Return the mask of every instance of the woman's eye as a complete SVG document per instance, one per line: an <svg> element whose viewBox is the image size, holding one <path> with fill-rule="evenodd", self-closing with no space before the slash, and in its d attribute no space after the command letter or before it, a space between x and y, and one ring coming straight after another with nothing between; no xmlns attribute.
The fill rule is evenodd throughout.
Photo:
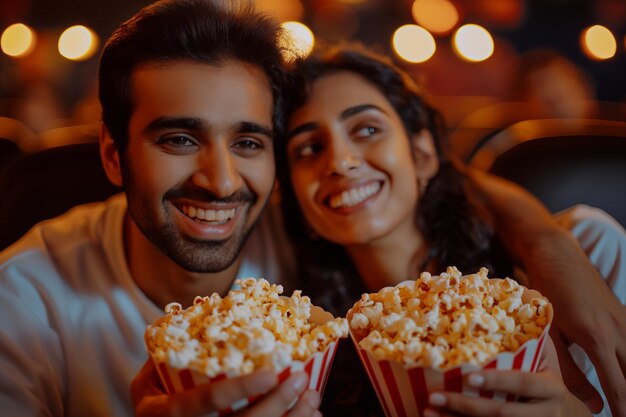
<svg viewBox="0 0 626 417"><path fill-rule="evenodd" d="M321 149L321 144L317 143L306 143L297 147L294 153L297 160L298 159L304 159L313 156L318 153Z"/></svg>
<svg viewBox="0 0 626 417"><path fill-rule="evenodd" d="M376 128L372 126L364 126L366 127L361 127L355 130L355 136L359 138L367 138L372 136L376 134L379 130Z"/></svg>

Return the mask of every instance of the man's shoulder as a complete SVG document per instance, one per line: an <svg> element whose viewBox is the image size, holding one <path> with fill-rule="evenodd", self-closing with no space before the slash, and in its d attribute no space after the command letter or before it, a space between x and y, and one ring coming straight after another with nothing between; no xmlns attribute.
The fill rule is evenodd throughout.
<svg viewBox="0 0 626 417"><path fill-rule="evenodd" d="M600 233L626 237L626 233L623 226L616 220L606 212L601 209L586 205L580 204L571 207L559 212L554 215L555 220L562 226L566 228L575 234L591 233L596 234Z"/></svg>
<svg viewBox="0 0 626 417"><path fill-rule="evenodd" d="M0 272L12 266L19 265L23 266L66 254L85 246L99 245L103 244L107 236L111 237L115 234L112 228L120 228L120 235L126 205L123 195L117 195L104 202L91 203L74 207L63 215L38 223L16 242L0 253Z"/></svg>

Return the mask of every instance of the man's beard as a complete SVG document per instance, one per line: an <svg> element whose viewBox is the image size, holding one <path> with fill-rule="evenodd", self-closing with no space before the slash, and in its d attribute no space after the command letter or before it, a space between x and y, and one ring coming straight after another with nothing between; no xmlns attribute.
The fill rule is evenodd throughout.
<svg viewBox="0 0 626 417"><path fill-rule="evenodd" d="M233 264L237 258L251 231L238 228L228 239L216 241L204 241L182 236L170 222L160 229L149 226L153 223L134 215L133 210L130 211L131 216L144 235L160 250L181 267L189 272L204 273L217 273L225 270Z"/></svg>
<svg viewBox="0 0 626 417"><path fill-rule="evenodd" d="M236 260L252 229L253 225L247 227L250 207L256 202L256 196L248 190L239 190L226 198L218 198L206 190L187 184L169 190L164 194L158 207L151 207L148 199L142 197L139 187L135 187L136 183L129 171L124 169L124 186L128 201L128 210L133 221L150 242L182 268L188 271L198 273L215 273L223 271L230 267ZM201 240L181 235L172 217L171 210L179 210L167 202L175 198L186 198L194 201L226 203L240 202L247 203L239 208L246 211L240 215L238 226L228 238L223 240Z"/></svg>

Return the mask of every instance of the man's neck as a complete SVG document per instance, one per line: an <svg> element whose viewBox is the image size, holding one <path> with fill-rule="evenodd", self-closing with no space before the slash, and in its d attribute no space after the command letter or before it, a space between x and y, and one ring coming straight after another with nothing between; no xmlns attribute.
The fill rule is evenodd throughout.
<svg viewBox="0 0 626 417"><path fill-rule="evenodd" d="M155 304L161 308L171 302L177 302L186 307L192 304L194 297L198 295L203 296L216 292L224 296L232 285L240 265L240 257L227 269L218 273L197 273L188 271L181 267L150 242L127 214L124 227L125 247L126 257L131 276L140 288Z"/></svg>

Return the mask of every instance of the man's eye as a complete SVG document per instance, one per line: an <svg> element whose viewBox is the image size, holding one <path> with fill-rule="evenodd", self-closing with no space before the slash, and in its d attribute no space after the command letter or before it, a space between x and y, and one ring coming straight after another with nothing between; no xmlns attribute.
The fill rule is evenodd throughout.
<svg viewBox="0 0 626 417"><path fill-rule="evenodd" d="M234 146L237 148L248 150L257 150L263 148L262 144L256 141L248 139L247 139L236 142Z"/></svg>
<svg viewBox="0 0 626 417"><path fill-rule="evenodd" d="M160 144L164 144L180 148L188 147L192 146L196 146L196 142L191 138L187 136L183 135L171 135L162 137L159 141Z"/></svg>

